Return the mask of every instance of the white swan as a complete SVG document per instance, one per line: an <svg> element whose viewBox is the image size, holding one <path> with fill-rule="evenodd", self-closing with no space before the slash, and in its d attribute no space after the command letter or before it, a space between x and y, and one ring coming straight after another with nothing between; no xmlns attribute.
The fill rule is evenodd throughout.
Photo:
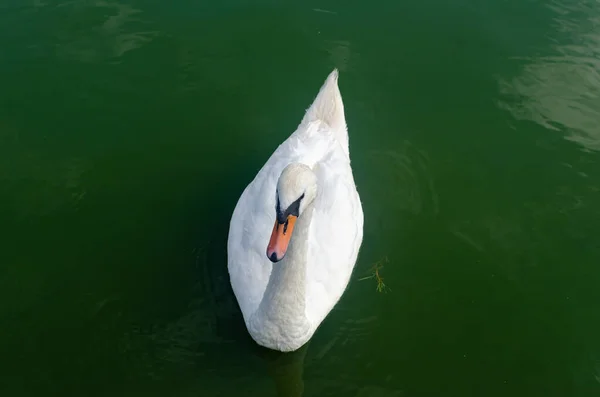
<svg viewBox="0 0 600 397"><path fill-rule="evenodd" d="M228 237L228 267L231 285L243 315L248 332L257 344L274 350L293 351L305 344L341 297L350 279L363 238L363 211L354 180L350 163L347 130L342 99L338 86L338 73L335 69L329 76L295 132L278 147L242 194L233 212Z"/></svg>

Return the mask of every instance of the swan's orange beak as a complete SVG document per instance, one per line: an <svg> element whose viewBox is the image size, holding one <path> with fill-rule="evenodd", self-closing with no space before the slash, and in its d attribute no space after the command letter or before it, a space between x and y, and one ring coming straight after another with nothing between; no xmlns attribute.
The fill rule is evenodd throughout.
<svg viewBox="0 0 600 397"><path fill-rule="evenodd" d="M270 240L267 249L267 257L274 263L282 260L286 253L293 231L297 218L295 215L289 215L284 223L280 223L276 219Z"/></svg>

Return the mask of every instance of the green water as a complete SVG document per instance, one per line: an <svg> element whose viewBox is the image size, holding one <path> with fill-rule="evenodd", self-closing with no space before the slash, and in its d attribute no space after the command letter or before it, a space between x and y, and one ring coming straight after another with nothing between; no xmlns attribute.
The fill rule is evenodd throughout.
<svg viewBox="0 0 600 397"><path fill-rule="evenodd" d="M112 1L5 0L0 6L0 394L4 396L217 396L588 397L600 395L600 21L598 1L306 1ZM342 299L307 346L296 354L282 355L259 349L248 336L229 284L226 263L227 224L239 195L278 144L291 133L332 68L338 67L349 127L352 163L365 214L364 241L351 283ZM362 280L379 260L388 293L377 293L375 280Z"/></svg>

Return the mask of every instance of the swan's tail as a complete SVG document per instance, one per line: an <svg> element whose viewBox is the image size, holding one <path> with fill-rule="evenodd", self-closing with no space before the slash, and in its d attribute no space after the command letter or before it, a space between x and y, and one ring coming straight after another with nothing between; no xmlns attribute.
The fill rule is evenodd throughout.
<svg viewBox="0 0 600 397"><path fill-rule="evenodd" d="M347 154L349 154L348 143L348 136L343 103L340 91L338 85L338 70L334 69L329 75L312 104L308 109L302 121L303 124L319 120L327 123L334 132L336 137L340 144Z"/></svg>

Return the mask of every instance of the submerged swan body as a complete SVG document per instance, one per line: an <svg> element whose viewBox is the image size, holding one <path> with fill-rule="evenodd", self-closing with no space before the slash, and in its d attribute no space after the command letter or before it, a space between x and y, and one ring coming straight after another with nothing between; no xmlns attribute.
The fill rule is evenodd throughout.
<svg viewBox="0 0 600 397"><path fill-rule="evenodd" d="M241 195L231 218L228 241L228 267L231 285L243 315L248 332L258 344L273 350L294 351L306 343L341 297L350 279L363 238L363 212L351 169L347 130L342 99L338 86L338 73L335 69L328 77L294 133L278 147Z"/></svg>

